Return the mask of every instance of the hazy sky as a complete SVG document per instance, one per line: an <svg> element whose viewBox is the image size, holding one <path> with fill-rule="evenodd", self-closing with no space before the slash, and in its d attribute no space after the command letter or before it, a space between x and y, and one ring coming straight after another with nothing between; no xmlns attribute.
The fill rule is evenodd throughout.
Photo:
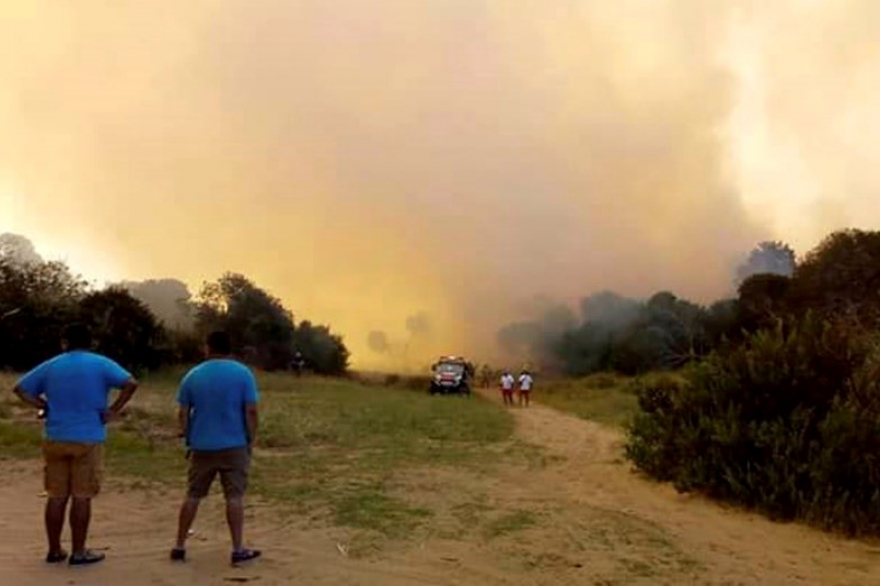
<svg viewBox="0 0 880 586"><path fill-rule="evenodd" d="M804 252L829 231L844 226L875 227L880 223L880 153L871 140L880 135L880 2L869 0L716 0L481 0L39 1L0 0L0 231L29 235L45 257L66 257L74 268L97 279L180 277L194 287L229 270L244 272L306 317L329 323L344 334L360 366L379 360L368 348L369 331L384 331L393 346L408 340L407 319L417 315L426 323L414 352L421 355L460 350L487 353L496 329L540 294L569 301L601 288L644 296L662 287L705 302L729 292L733 264L761 238L782 238Z"/></svg>

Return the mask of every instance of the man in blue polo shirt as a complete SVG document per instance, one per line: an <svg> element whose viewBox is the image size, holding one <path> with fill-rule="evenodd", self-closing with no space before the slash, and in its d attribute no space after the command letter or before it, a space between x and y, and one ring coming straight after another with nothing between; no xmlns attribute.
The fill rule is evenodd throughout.
<svg viewBox="0 0 880 586"><path fill-rule="evenodd" d="M48 495L45 513L45 522L49 548L46 560L49 564L63 562L69 557L60 544L67 502L72 497L70 516L73 552L69 560L70 565L92 564L104 560L104 554L91 552L85 547L91 512L91 501L100 491L103 472L103 449L106 438L105 424L117 416L135 392L137 384L131 374L109 358L90 352L91 336L87 327L75 323L65 330L62 342L63 353L37 366L18 381L14 391L22 400L46 413L45 436L43 447L45 489ZM108 395L114 387L123 391L108 410Z"/></svg>
<svg viewBox="0 0 880 586"><path fill-rule="evenodd" d="M225 332L214 332L207 339L208 359L188 372L181 382L178 393L180 435L185 438L191 457L188 479L188 494L180 510L177 542L171 553L171 560L184 561L186 557L185 543L202 499L207 496L214 479L219 474L226 502L227 516L232 542L231 562L235 564L252 560L260 556L260 551L245 549L242 545L244 510L243 500L247 487L251 452L257 429L257 406L259 395L255 378L251 370L243 364L231 358L231 345L229 337Z"/></svg>

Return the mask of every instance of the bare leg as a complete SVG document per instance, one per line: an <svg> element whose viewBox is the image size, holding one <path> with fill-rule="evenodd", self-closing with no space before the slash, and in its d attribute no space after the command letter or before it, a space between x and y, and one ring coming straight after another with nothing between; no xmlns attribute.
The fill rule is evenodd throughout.
<svg viewBox="0 0 880 586"><path fill-rule="evenodd" d="M72 537L73 555L85 554L85 547L91 514L91 499L87 498L78 498L74 497L70 511L70 520Z"/></svg>
<svg viewBox="0 0 880 586"><path fill-rule="evenodd" d="M244 518L244 506L242 497L231 497L226 499L226 513L232 541L233 551L236 552L242 551L242 541Z"/></svg>
<svg viewBox="0 0 880 586"><path fill-rule="evenodd" d="M200 499L196 498L188 497L181 507L179 515L179 522L176 546L179 550L185 548L185 544L191 527L194 521L198 511L200 503Z"/></svg>
<svg viewBox="0 0 880 586"><path fill-rule="evenodd" d="M45 525L48 542L49 554L57 554L62 550L61 543L61 536L63 529L68 498L50 498L47 499L45 509Z"/></svg>

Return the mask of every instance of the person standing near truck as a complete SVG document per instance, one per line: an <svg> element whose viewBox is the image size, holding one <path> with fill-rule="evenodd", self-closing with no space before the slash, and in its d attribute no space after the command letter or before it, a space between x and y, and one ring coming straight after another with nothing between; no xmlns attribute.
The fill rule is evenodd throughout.
<svg viewBox="0 0 880 586"><path fill-rule="evenodd" d="M530 403L530 394L533 387L534 381L530 373L526 370L524 370L519 377L519 403L520 407L524 406L528 407Z"/></svg>
<svg viewBox="0 0 880 586"><path fill-rule="evenodd" d="M514 401L513 394L516 381L513 375L507 370L505 370L500 380L500 386L502 393L503 400L505 405L514 406Z"/></svg>

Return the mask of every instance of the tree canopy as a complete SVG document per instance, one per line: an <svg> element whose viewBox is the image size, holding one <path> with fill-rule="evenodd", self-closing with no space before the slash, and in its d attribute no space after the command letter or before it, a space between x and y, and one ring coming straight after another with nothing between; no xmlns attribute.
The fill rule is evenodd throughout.
<svg viewBox="0 0 880 586"><path fill-rule="evenodd" d="M278 299L241 274L227 273L214 282L205 283L197 298L193 300L185 283L172 278L125 282L96 290L61 262L43 260L26 237L4 233L0 238L0 368L26 370L59 352L62 329L75 320L89 325L94 335L94 349L135 370L153 369L169 363L192 363L202 358L201 341L209 331L223 329L229 331L237 355L254 366L270 370L287 369L298 351L305 360L307 368L322 374L343 374L348 367L349 354L341 336L332 332L329 326L303 321L297 328L293 315Z"/></svg>

